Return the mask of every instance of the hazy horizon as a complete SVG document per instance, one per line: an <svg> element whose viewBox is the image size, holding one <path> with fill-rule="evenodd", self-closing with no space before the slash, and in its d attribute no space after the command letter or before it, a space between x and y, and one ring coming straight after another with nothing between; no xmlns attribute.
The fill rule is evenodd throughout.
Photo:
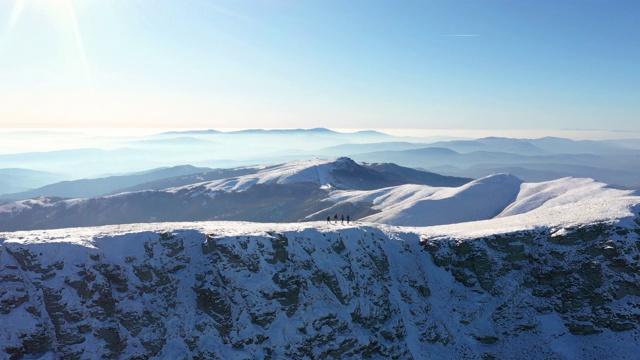
<svg viewBox="0 0 640 360"><path fill-rule="evenodd" d="M87 148L95 148L114 149L122 146L122 141L138 139L170 132L180 132L213 130L225 133L246 130L285 130L302 129L307 130L312 128L188 128L184 127L164 128L129 128L123 127L113 128L81 128L65 127L63 128L0 128L0 138L2 142L0 149L0 154L14 154L32 152L41 152ZM343 133L353 133L361 131L375 131L401 138L406 137L408 142L422 142L427 143L450 140L470 140L491 137L499 137L519 139L535 139L547 137L555 137L576 140L613 140L640 139L640 131L559 130L525 129L521 130L471 129L428 129L366 128L353 129L335 128L326 128L330 130Z"/></svg>

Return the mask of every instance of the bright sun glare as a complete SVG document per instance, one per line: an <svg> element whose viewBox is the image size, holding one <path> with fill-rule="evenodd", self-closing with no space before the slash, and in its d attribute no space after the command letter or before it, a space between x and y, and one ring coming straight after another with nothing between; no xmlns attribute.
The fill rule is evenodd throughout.
<svg viewBox="0 0 640 360"><path fill-rule="evenodd" d="M9 19L8 26L3 36L3 42L11 36L25 11L36 10L46 12L48 16L56 20L57 23L65 24L66 30L72 34L73 49L66 49L67 52L78 58L83 78L86 85L92 92L93 88L93 83L89 63L86 54L74 7L72 0L17 0L13 8ZM58 34L62 37L64 34Z"/></svg>

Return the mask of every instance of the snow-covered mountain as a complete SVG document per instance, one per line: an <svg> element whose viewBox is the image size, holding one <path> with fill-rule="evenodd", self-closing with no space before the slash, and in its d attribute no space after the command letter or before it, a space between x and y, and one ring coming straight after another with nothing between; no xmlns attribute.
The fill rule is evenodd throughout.
<svg viewBox="0 0 640 360"><path fill-rule="evenodd" d="M0 233L0 357L54 359L116 358L121 359L257 359L399 358L406 359L571 359L598 358L635 359L640 341L640 198L611 192L590 181L567 179L574 187L591 189L596 196L576 202L563 183L523 184L505 174L449 190L437 189L429 195L452 203L486 183L508 187L516 198L499 217L487 220L419 228L399 227L370 223L330 224L324 222L288 224L229 222L160 223ZM283 176L270 181L293 181L294 175Z"/></svg>
<svg viewBox="0 0 640 360"><path fill-rule="evenodd" d="M395 186L406 183L457 186L468 182L472 179L450 177L395 166L379 164L358 164L347 158L325 160L307 160L267 166L257 166L214 174L216 180L205 181L205 177L190 177L191 184L159 190L136 191L89 199L66 199L46 197L13 202L0 205L0 230L16 230L69 227L159 221L228 220L237 220L270 222L274 221L285 222L308 220L311 214L318 214L310 219L326 218L327 212L342 211L359 218L372 212L370 204L364 203L358 204L344 203L337 207L327 196L336 189L359 189L364 190Z"/></svg>
<svg viewBox="0 0 640 360"><path fill-rule="evenodd" d="M576 205L576 209L603 198L623 198L632 195L630 191L616 190L589 179L566 178L542 183L524 183L516 177L506 174L496 174L475 180L446 177L387 164L358 164L347 158L296 161L275 165L246 168L241 172L229 172L230 176L208 181L155 191L139 191L87 199L38 198L0 205L0 230L6 231L148 222L223 220L270 222L289 222L322 220L334 215L349 215L350 219L394 225L413 226L427 226L460 223L509 216L534 211L549 211L565 205ZM433 186L434 183L448 183L449 187Z"/></svg>

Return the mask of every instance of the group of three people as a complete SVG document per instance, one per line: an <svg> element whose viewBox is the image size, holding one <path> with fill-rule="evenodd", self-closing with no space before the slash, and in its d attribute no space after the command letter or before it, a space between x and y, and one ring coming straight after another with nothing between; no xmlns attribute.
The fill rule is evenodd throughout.
<svg viewBox="0 0 640 360"><path fill-rule="evenodd" d="M334 216L334 219L337 224L338 219L338 215L337 212ZM345 217L343 213L341 216L341 222L344 223ZM350 220L350 216L348 215L346 216L347 224L349 224ZM328 216L327 219L327 223L331 223L331 216Z"/></svg>

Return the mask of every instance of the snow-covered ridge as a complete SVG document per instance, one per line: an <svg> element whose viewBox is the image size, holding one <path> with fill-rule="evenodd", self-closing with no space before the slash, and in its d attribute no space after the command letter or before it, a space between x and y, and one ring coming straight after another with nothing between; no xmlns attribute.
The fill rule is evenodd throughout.
<svg viewBox="0 0 640 360"><path fill-rule="evenodd" d="M373 209L381 211L366 217L362 220L380 223L410 226L427 226L451 224L465 227L461 223L502 218L518 215L518 217L501 221L502 224L523 222L543 226L561 221L578 223L595 221L626 216L630 213L629 207L640 202L640 197L632 195L631 191L612 189L591 179L566 178L542 183L524 183L516 177L506 174L498 174L476 180L456 188L438 188L420 185L406 185L369 191L334 191L329 198L336 203L357 202L368 202L373 204Z"/></svg>
<svg viewBox="0 0 640 360"><path fill-rule="evenodd" d="M636 204L624 216L597 223L557 223L552 227L512 229L496 228L481 235L456 236L452 226L407 228L369 224L268 224L229 222L162 223L0 233L0 357L78 358L214 358L237 359L260 358L403 358L412 359L507 358L633 358L638 340L640 293L638 282L640 228Z"/></svg>
<svg viewBox="0 0 640 360"><path fill-rule="evenodd" d="M412 183L407 181L425 181L418 176L400 181L377 170L360 165L347 158L306 160L255 168L249 174L162 190L139 191L88 199L71 199L39 198L0 205L0 230L14 230L71 227L144 222L198 221L221 220L272 222L308 222L344 215L353 220L400 226L437 226L503 219L498 227L512 226L519 223L544 226L558 218L565 222L589 222L618 217L630 206L640 202L640 198L629 191L613 189L591 179L566 178L540 183L524 183L517 177L507 174L495 174L454 187L437 187ZM482 225L495 227L489 223Z"/></svg>
<svg viewBox="0 0 640 360"><path fill-rule="evenodd" d="M392 188L363 192L337 191L332 194L331 199L338 202L342 201L359 202L365 201L373 203L373 208L381 212L367 217L363 220L398 225L425 226L473 221L493 218L512 202L518 193L522 183L521 179L505 174L499 174L473 181L465 185L455 188L439 188L416 185L405 185Z"/></svg>
<svg viewBox="0 0 640 360"><path fill-rule="evenodd" d="M318 159L294 161L276 165L255 167L259 170L254 174L246 175L210 182L205 185L209 191L242 191L258 184L272 184L315 183L321 188L331 188L335 186L336 182L331 173L346 166L352 160L345 158L337 159ZM199 185L190 185L183 188L192 188ZM182 188L178 188L171 191L178 191Z"/></svg>
<svg viewBox="0 0 640 360"><path fill-rule="evenodd" d="M211 182L204 184L208 193L242 191L246 190L257 184L277 184L312 183L325 190L329 190L327 199L335 204L335 208L348 208L353 204L370 204L374 213L358 220L385 224L407 226L427 226L462 223L523 214L536 210L535 216L543 225L549 221L539 214L547 210L551 215L556 207L565 207L563 211L573 213L577 222L586 215L585 221L619 216L618 212L611 213L610 208L617 208L616 203L626 203L640 202L640 197L633 197L631 191L613 189L592 179L566 178L538 183L524 183L517 177L507 174L497 174L484 177L455 188L408 184L373 190L338 190L340 185L333 176L333 172L355 166L354 162L347 158L296 161L270 166L262 166L257 173ZM305 216L305 220L325 218L327 209ZM202 185L195 185L172 190L194 189ZM599 201L603 206L594 209L591 204Z"/></svg>
<svg viewBox="0 0 640 360"><path fill-rule="evenodd" d="M613 199L619 197L629 196L632 191L624 191L610 188L605 184L597 182L592 179L582 178L565 178L561 179L539 183L523 183L517 197L499 216L508 216L525 213L538 209L547 209L553 207L579 203L586 200L609 199Z"/></svg>

